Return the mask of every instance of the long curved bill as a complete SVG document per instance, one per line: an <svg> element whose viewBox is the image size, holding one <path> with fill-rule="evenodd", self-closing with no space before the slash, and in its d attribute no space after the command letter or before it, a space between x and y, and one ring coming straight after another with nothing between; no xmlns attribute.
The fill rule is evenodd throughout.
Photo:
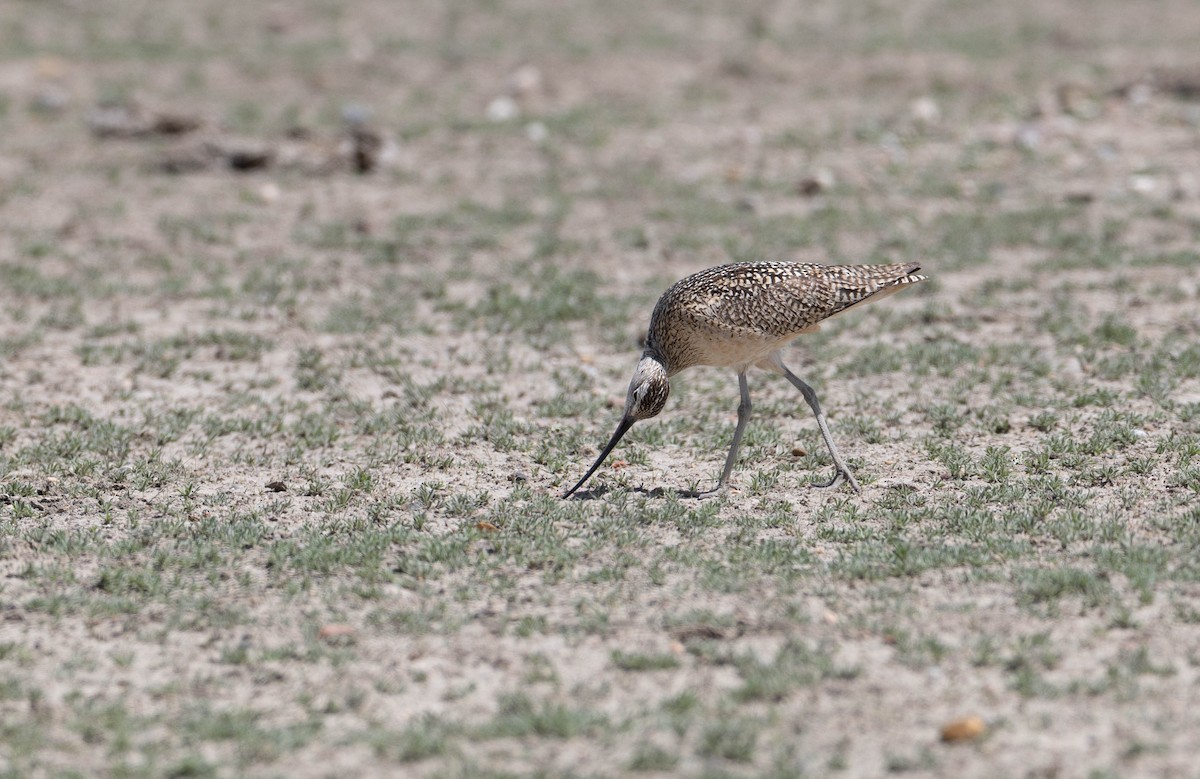
<svg viewBox="0 0 1200 779"><path fill-rule="evenodd" d="M627 416L622 419L612 437L595 462L579 482L562 496L564 500L573 494L592 476L615 447L620 440L633 424L635 420Z"/></svg>

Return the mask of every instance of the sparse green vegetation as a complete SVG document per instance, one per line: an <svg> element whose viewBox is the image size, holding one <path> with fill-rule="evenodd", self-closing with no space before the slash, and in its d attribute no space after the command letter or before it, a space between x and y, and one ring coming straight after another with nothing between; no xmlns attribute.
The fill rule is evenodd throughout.
<svg viewBox="0 0 1200 779"><path fill-rule="evenodd" d="M1193 62L1200 18L1137 2L924 4L904 10L833 1L797 8L760 2L406 3L305 1L278 6L168 0L155 4L29 3L0 21L0 181L0 776L174 777L384 775L431 777L961 775L1176 775L1193 769L1200 719L1188 702L1200 633L1200 361L1198 299L1194 77L1171 68ZM678 495L714 480L732 434L739 393L729 372L697 370L675 377L666 413L632 429L581 500L558 500L611 433L656 295L685 273L728 260L924 263L927 283L803 336L787 362L815 386L864 495L818 489L832 465L802 397L780 377L753 374L754 411L730 492L701 502ZM981 748L939 742L939 727L967 713L988 722ZM350 118L381 135L373 170L352 171ZM259 144L270 153L262 169L241 171L213 162L235 147L249 165ZM1143 91L1139 62L1163 66Z"/></svg>

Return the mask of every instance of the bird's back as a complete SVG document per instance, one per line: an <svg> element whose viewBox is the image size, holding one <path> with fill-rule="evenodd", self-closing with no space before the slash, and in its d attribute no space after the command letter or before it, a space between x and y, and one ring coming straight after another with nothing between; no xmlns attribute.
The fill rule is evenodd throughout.
<svg viewBox="0 0 1200 779"><path fill-rule="evenodd" d="M820 322L870 299L876 299L925 278L916 274L919 264L861 265L823 265L807 263L771 262L749 262L714 267L682 279L667 290L655 306L648 335L648 347L662 354L671 374L694 365L735 366L754 364L801 333L814 331Z"/></svg>

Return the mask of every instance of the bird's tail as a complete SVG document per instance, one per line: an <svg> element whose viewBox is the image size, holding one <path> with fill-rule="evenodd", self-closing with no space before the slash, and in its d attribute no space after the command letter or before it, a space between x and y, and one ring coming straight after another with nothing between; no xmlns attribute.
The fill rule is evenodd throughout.
<svg viewBox="0 0 1200 779"><path fill-rule="evenodd" d="M921 267L919 263L870 265L848 265L829 268L826 275L829 282L837 287L836 299L845 304L823 321L827 321L865 303L878 301L927 278L917 272Z"/></svg>

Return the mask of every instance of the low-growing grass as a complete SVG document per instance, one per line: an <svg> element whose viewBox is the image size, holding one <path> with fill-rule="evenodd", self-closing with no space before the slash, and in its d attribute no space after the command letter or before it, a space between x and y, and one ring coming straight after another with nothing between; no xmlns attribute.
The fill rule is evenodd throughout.
<svg viewBox="0 0 1200 779"><path fill-rule="evenodd" d="M1087 11L1025 3L995 10L940 3L904 16L837 3L801 14L761 5L415 3L402 14L371 0L270 9L210 2L106 9L30 6L0 32L13 74L0 98L6 144L0 214L0 776L555 776L1054 775L1175 775L1191 769L1198 723L1187 701L1199 625L1200 349L1195 346L1196 219L1186 87L1165 76L1143 95L1111 63L1189 61L1194 24L1166 30L1156 9L1105 0ZM737 387L731 372L697 368L675 377L667 411L635 427L577 500L559 500L612 432L656 296L680 275L722 262L765 258L836 262L921 262L929 281L804 336L786 361L818 390L837 441L865 492L819 489L833 466L803 398L777 376L752 373L754 408L730 491L703 501L679 496L716 480L736 421ZM95 107L136 112L195 112L205 125L198 135L85 138ZM164 173L163 156L245 142L275 152L266 170ZM374 171L359 176L337 161L349 136L344 117L362 117L385 138ZM940 742L943 724L974 713L987 723L977 746Z"/></svg>

